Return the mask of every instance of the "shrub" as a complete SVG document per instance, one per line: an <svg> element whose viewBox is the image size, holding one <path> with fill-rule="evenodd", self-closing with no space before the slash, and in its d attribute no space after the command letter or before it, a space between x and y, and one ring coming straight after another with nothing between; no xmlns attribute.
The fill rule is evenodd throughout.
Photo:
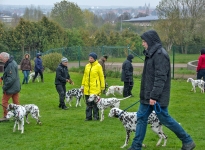
<svg viewBox="0 0 205 150"><path fill-rule="evenodd" d="M52 53L42 56L43 64L44 68L47 69L48 69L53 72L56 71L57 66L58 66L61 61L62 56L63 58L62 54L58 53Z"/></svg>

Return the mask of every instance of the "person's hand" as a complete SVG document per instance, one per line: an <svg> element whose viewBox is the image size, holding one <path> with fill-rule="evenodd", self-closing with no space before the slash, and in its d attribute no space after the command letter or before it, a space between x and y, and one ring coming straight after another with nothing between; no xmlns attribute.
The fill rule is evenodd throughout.
<svg viewBox="0 0 205 150"><path fill-rule="evenodd" d="M157 100L150 99L150 103L149 101L150 105L155 105L156 101Z"/></svg>

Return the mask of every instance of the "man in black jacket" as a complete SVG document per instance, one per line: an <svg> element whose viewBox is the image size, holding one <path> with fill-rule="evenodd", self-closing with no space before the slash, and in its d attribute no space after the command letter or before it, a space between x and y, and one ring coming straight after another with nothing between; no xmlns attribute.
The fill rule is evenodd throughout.
<svg viewBox="0 0 205 150"><path fill-rule="evenodd" d="M61 108L65 110L69 109L66 106L64 101L66 92L66 82L67 82L73 85L75 83L70 79L70 75L69 75L67 66L68 64L68 59L64 57L61 60L61 62L57 68L56 71L55 83L56 89L59 95L59 108Z"/></svg>
<svg viewBox="0 0 205 150"><path fill-rule="evenodd" d="M182 141L182 146L181 150L192 150L195 148L195 144L189 134L186 133L182 126L171 117L168 112L168 108L170 97L170 86L171 78L170 59L168 54L162 46L161 41L156 31L150 30L141 35L142 45L145 49L144 51L145 59L141 82L140 97L140 104L139 109L137 113L137 123L135 137L134 137L132 145L128 150L141 150L142 144L146 133L148 117L153 110L158 111L157 116L161 123L175 133L178 138Z"/></svg>
<svg viewBox="0 0 205 150"><path fill-rule="evenodd" d="M1 53L0 54L0 59L4 64L5 62L4 69L3 77L1 77L1 80L3 80L3 88L2 86L3 92L2 103L4 112L3 117L0 121L5 121L8 120L4 117L6 116L8 111L5 109L7 108L9 99L12 98L14 104L19 104L19 93L21 89L20 80L19 78L18 67L17 63L15 62L12 56L10 57L9 53L3 52Z"/></svg>
<svg viewBox="0 0 205 150"><path fill-rule="evenodd" d="M131 92L133 87L134 82L133 81L133 72L132 59L135 57L131 54L130 53L127 57L127 60L124 61L122 65L121 81L125 82L124 83L123 96L124 97L126 97L131 95L132 96L133 96Z"/></svg>

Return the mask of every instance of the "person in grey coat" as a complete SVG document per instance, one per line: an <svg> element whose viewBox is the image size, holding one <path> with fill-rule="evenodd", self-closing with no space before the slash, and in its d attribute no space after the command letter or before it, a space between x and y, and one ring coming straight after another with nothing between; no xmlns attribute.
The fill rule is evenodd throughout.
<svg viewBox="0 0 205 150"><path fill-rule="evenodd" d="M140 105L137 114L137 123L135 135L131 147L127 150L141 150L143 141L146 133L148 117L154 109L157 115L157 116L161 123L172 131L182 142L182 146L181 150L192 150L195 148L195 144L189 134L185 132L181 125L177 122L169 115L168 111L168 107L170 99L170 91L171 75L170 60L169 56L165 49L162 46L161 41L156 31L150 30L141 35L142 42L142 46L146 49L144 51L145 59L144 66L142 75L140 93Z"/></svg>
<svg viewBox="0 0 205 150"><path fill-rule="evenodd" d="M127 60L124 61L122 65L121 81L125 82L124 83L123 96L124 97L126 97L131 95L132 96L133 96L131 92L133 87L134 82L133 81L133 70L132 59L135 57L131 54L130 53L127 57Z"/></svg>
<svg viewBox="0 0 205 150"><path fill-rule="evenodd" d="M4 121L8 119L5 118L8 112L6 108L7 108L9 99L12 98L14 104L19 104L19 93L21 89L20 81L19 76L18 70L18 66L16 62L13 58L13 57L8 54L9 53L3 52L1 53L0 54L0 62L1 60L4 64L5 62L4 68L4 72L2 78L1 76L1 80L3 80L3 84L2 88L3 92L2 102L3 108L3 117L0 121Z"/></svg>

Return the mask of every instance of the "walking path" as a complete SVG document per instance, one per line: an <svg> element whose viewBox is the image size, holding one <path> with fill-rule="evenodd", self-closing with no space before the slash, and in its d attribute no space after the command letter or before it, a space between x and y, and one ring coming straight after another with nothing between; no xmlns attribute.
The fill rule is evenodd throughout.
<svg viewBox="0 0 205 150"><path fill-rule="evenodd" d="M107 62L105 63L108 68L111 68L109 67L114 68L112 67L117 68L115 67L120 68L121 68L122 64L122 63L117 62L109 63L111 62ZM69 62L69 68L74 67L79 67L79 63L75 62ZM187 64L174 64L174 67L177 68L187 68ZM142 63L132 63L133 67L143 67L144 64ZM84 66L89 62L80 62L80 66ZM173 67L173 64L171 64L171 67Z"/></svg>

